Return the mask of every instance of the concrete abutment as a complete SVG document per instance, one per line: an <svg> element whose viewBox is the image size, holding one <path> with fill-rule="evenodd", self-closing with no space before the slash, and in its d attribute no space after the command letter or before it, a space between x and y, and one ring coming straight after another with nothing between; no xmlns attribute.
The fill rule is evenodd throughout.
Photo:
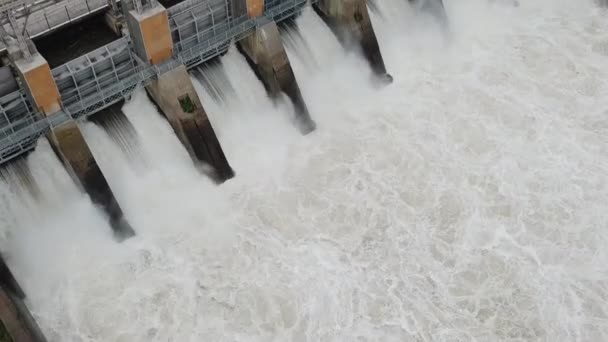
<svg viewBox="0 0 608 342"><path fill-rule="evenodd" d="M392 83L392 77L387 71L380 49L375 32L372 25L367 5L365 0L319 0L314 6L315 11L319 14L332 30L336 34L343 44L353 41L360 47L372 70L377 77L384 83Z"/></svg>

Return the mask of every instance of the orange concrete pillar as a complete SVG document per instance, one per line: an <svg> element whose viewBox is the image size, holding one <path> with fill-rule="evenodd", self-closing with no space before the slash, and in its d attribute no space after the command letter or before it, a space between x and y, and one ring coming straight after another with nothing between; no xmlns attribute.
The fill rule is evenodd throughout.
<svg viewBox="0 0 608 342"><path fill-rule="evenodd" d="M61 97L50 69L49 65L42 55L37 53L32 56L32 61L28 62L22 59L15 62L16 68L25 84L25 88L29 93L37 108L46 115L54 113L61 109Z"/></svg>
<svg viewBox="0 0 608 342"><path fill-rule="evenodd" d="M254 18L257 17L262 16L264 12L264 5L265 1L263 0L247 0L247 11L250 18Z"/></svg>
<svg viewBox="0 0 608 342"><path fill-rule="evenodd" d="M134 10L129 11L127 15L127 23L136 52L140 58L152 64L160 64L173 56L173 43L166 9L162 5L158 4L156 6L141 13Z"/></svg>

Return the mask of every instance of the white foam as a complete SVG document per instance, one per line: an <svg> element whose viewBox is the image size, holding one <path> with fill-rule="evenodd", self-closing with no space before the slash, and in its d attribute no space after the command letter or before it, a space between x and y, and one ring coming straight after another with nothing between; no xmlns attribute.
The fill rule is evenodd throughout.
<svg viewBox="0 0 608 342"><path fill-rule="evenodd" d="M291 106L267 99L259 82L235 50L222 59L238 98L219 105L196 84L237 177L218 187L199 175L170 129L141 92L124 108L138 133L146 164L130 163L105 132L89 124L82 129L138 236L120 245L113 243L105 219L73 187L57 162L49 161L49 146L38 149L29 162L46 198L31 218L7 186L1 187L3 217L11 215L20 226L3 227L15 258L9 260L30 296L30 305L51 341L495 341L499 340L608 341L607 315L608 169L608 68L605 14L588 1L544 0L521 2L519 7L479 0L445 1L451 27L446 33L428 20L419 18L399 0L382 0L373 20L387 66L396 81L384 90L369 85L369 67L359 55L344 51L310 10L297 20L308 51L299 43L287 44L294 70L318 130L303 138L290 123Z"/></svg>

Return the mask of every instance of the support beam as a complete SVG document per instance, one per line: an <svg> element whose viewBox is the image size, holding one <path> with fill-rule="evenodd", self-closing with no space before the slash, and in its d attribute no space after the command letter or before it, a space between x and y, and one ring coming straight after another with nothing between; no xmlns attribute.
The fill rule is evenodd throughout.
<svg viewBox="0 0 608 342"><path fill-rule="evenodd" d="M353 40L358 44L376 76L385 83L392 83L392 76L387 71L371 21L365 0L319 0L314 6L316 11L330 27L342 42L345 44Z"/></svg>
<svg viewBox="0 0 608 342"><path fill-rule="evenodd" d="M109 218L111 226L118 240L122 240L134 235L134 231L124 217L123 213L114 196L114 195L78 127L75 121L69 121L59 126L53 127L46 137L76 183L88 193L94 203L103 207ZM36 106L43 114L48 115L55 113L61 108L60 95L47 62L39 53L32 55L32 61L28 63L20 60L15 62L18 73L23 81L26 89Z"/></svg>
<svg viewBox="0 0 608 342"><path fill-rule="evenodd" d="M254 70L263 83L270 96L274 98L280 96L281 92L285 93L290 99L295 107L296 117L295 116L296 125L300 132L305 135L315 130L316 124L312 119L303 98L289 60L281 40L279 32L275 22L271 21L267 21L266 23L258 27L255 32L239 42L240 51L243 53Z"/></svg>
<svg viewBox="0 0 608 342"><path fill-rule="evenodd" d="M196 92L185 67L180 66L164 74L147 86L147 92L163 113L173 128L176 134L189 153L193 161L209 165L213 168L212 175L219 183L234 177L234 173L226 158L202 104Z"/></svg>

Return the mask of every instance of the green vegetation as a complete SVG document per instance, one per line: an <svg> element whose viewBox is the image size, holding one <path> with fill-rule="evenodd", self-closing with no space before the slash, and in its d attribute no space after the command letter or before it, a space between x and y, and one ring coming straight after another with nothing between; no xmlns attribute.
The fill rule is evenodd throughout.
<svg viewBox="0 0 608 342"><path fill-rule="evenodd" d="M180 105L185 113L193 113L196 108L193 102L189 96L190 95L186 95L179 98Z"/></svg>

